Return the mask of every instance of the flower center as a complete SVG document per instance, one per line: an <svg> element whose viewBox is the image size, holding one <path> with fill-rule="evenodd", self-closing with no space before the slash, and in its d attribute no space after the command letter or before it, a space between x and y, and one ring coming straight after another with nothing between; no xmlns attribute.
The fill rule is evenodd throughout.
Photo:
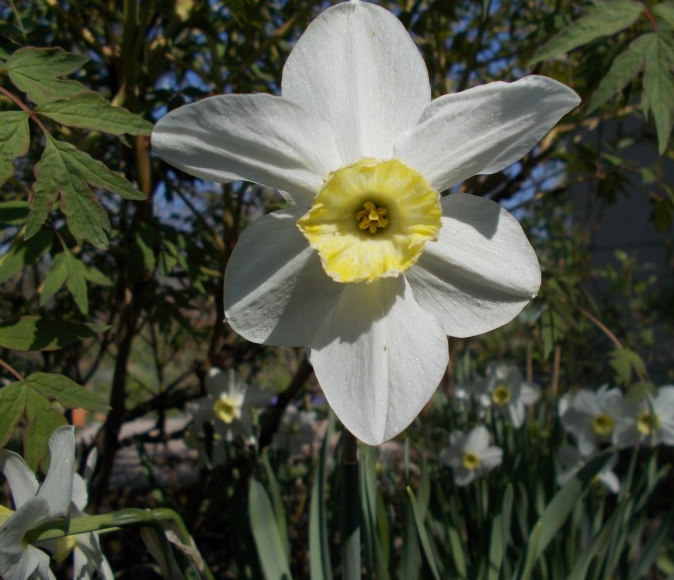
<svg viewBox="0 0 674 580"><path fill-rule="evenodd" d="M222 395L217 399L213 405L213 412L215 417L226 424L231 424L236 419L240 418L241 414L240 408L232 398L226 395Z"/></svg>
<svg viewBox="0 0 674 580"><path fill-rule="evenodd" d="M511 394L509 389L504 385L498 385L495 389L492 394L492 400L495 405L503 407L508 405L511 400Z"/></svg>
<svg viewBox="0 0 674 580"><path fill-rule="evenodd" d="M423 251L426 242L436 240L441 226L441 214L440 197L421 174L397 160L381 161L367 158L361 160L328 175L310 210L298 220L298 227L310 244L319 254L325 272L336 282L369 282L385 277L396 277L414 265Z"/></svg>
<svg viewBox="0 0 674 580"><path fill-rule="evenodd" d="M476 469L479 465L480 461L479 457L474 453L470 452L466 452L463 456L462 461L462 466L466 469L472 471Z"/></svg>
<svg viewBox="0 0 674 580"><path fill-rule="evenodd" d="M637 430L645 436L650 436L656 433L661 428L662 424L660 419L657 414L646 411L639 416L637 423Z"/></svg>
<svg viewBox="0 0 674 580"><path fill-rule="evenodd" d="M369 201L363 204L363 209L356 214L356 219L361 230L367 230L371 234L375 234L381 228L385 228L388 226L389 220L384 217L387 213L387 209L383 207L378 207L373 203Z"/></svg>
<svg viewBox="0 0 674 580"><path fill-rule="evenodd" d="M612 417L604 413L601 413L594 416L592 420L592 427L595 434L601 436L608 436L613 432L615 423Z"/></svg>

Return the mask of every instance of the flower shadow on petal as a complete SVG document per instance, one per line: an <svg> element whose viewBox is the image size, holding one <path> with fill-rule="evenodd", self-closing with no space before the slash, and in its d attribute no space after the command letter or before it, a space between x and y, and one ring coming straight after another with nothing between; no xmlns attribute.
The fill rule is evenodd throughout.
<svg viewBox="0 0 674 580"><path fill-rule="evenodd" d="M398 297L402 297L405 290L404 278L401 276L396 278L384 278L371 283L341 284L334 284L343 288L333 310L328 316L334 317L332 321L326 316L325 321L332 329L339 328L339 343L355 344L362 335L368 333L376 322L385 318L393 307ZM320 349L334 340L334 335L329 332L321 332L321 337L310 345L314 348Z"/></svg>
<svg viewBox="0 0 674 580"><path fill-rule="evenodd" d="M485 277L476 272L468 271L460 266L448 263L445 259L430 252L426 252L420 259L418 266L424 268L455 288L459 292L470 297L477 302L483 301L499 303L504 303L508 302L519 303L523 301L524 297L523 291L508 284L502 284L497 280Z"/></svg>
<svg viewBox="0 0 674 580"><path fill-rule="evenodd" d="M484 237L488 239L492 239L498 230L500 221L502 216L502 207L497 203L483 203L477 204L473 203L475 196L463 194L451 194L442 198L443 214L464 224L472 228Z"/></svg>

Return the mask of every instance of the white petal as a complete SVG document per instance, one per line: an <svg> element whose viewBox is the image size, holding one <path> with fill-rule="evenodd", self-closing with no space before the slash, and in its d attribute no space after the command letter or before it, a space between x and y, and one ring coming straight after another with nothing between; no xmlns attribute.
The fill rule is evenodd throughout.
<svg viewBox="0 0 674 580"><path fill-rule="evenodd" d="M85 481L79 474L75 473L73 477L71 496L72 502L79 512L83 512L88 502L88 493Z"/></svg>
<svg viewBox="0 0 674 580"><path fill-rule="evenodd" d="M616 474L611 471L599 473L599 479L604 486L610 491L616 495L620 490L620 481Z"/></svg>
<svg viewBox="0 0 674 580"><path fill-rule="evenodd" d="M226 393L228 390L228 375L221 369L215 367L211 367L208 372L205 378L205 386L207 391L210 396L216 399L219 398L222 393Z"/></svg>
<svg viewBox="0 0 674 580"><path fill-rule="evenodd" d="M24 543L23 538L27 532L50 520L48 501L42 498L33 498L28 501L0 527L0 576L6 580L27 580L39 568L43 570L49 566L49 556L34 546ZM46 578L47 574L41 577Z"/></svg>
<svg viewBox="0 0 674 580"><path fill-rule="evenodd" d="M461 467L454 468L454 481L457 486L463 486L467 485L472 482L476 478L476 474L475 470L469 470L461 466Z"/></svg>
<svg viewBox="0 0 674 580"><path fill-rule="evenodd" d="M468 435L464 445L464 449L469 452L475 453L479 457L482 451L489 447L490 435L486 427L482 425L478 425L471 430Z"/></svg>
<svg viewBox="0 0 674 580"><path fill-rule="evenodd" d="M490 446L482 452L480 456L480 467L487 471L488 471L496 467L502 463L503 451L501 448L494 446Z"/></svg>
<svg viewBox="0 0 674 580"><path fill-rule="evenodd" d="M299 209L275 212L261 218L248 227L240 238L226 268L224 297L226 318L234 330L252 342L274 345L293 346L304 346L309 344L322 319L328 314L346 285L334 282L325 274L318 256L308 243L295 224L299 216Z"/></svg>
<svg viewBox="0 0 674 580"><path fill-rule="evenodd" d="M15 508L19 508L30 499L34 497L37 493L39 485L34 473L30 469L21 456L8 450L0 449L0 470L7 480L12 496Z"/></svg>
<svg viewBox="0 0 674 580"><path fill-rule="evenodd" d="M522 402L518 400L510 403L507 408L507 413L510 421L513 427L518 428L523 424L525 416L525 408Z"/></svg>
<svg viewBox="0 0 674 580"><path fill-rule="evenodd" d="M160 119L152 132L152 147L156 154L169 163L196 177L220 183L242 179L289 192L298 203L310 204L328 173L342 166L330 126L288 99L263 94L214 96L179 108Z"/></svg>
<svg viewBox="0 0 674 580"><path fill-rule="evenodd" d="M388 159L392 157L394 143L397 137L415 124L430 101L430 90L427 69L417 48L400 21L390 12L372 4L357 2L344 2L325 11L315 19L302 36L288 58L283 71L282 96L298 103L305 109L327 121L335 130L339 149L345 164L362 157Z"/></svg>
<svg viewBox="0 0 674 580"><path fill-rule="evenodd" d="M311 359L319 382L330 405L349 431L366 444L376 445L394 437L409 425L429 400L444 374L448 360L448 351L446 337L437 321L417 304L404 277L394 279L386 278L373 283L345 284L339 301L322 324L312 344Z"/></svg>
<svg viewBox="0 0 674 580"><path fill-rule="evenodd" d="M543 76L529 76L513 83L495 82L480 86L458 93L446 95L434 100L426 110L416 126L396 143L396 156L423 174L439 192L476 174L497 172L517 161L533 148L548 131L568 112L578 105L580 100L576 93L561 83Z"/></svg>
<svg viewBox="0 0 674 580"><path fill-rule="evenodd" d="M520 386L521 388L519 399L524 405L532 405L538 400L540 393L540 388L536 384L528 382L522 382Z"/></svg>
<svg viewBox="0 0 674 580"><path fill-rule="evenodd" d="M466 337L490 331L511 321L537 293L540 283L540 268L535 253L517 220L497 204L489 200L466 194L456 194L443 198L443 222L438 241L428 243L417 264L406 273L418 302L438 319L449 336Z"/></svg>
<svg viewBox="0 0 674 580"><path fill-rule="evenodd" d="M75 448L74 428L70 426L64 426L55 430L49 438L50 466L46 477L36 496L45 498L48 503L50 517L63 517L68 513L71 501L74 470Z"/></svg>
<svg viewBox="0 0 674 580"><path fill-rule="evenodd" d="M451 447L444 447L440 452L439 457L441 461L447 465L454 467L458 467L461 465L462 455L463 455L461 450L457 448Z"/></svg>
<svg viewBox="0 0 674 580"><path fill-rule="evenodd" d="M660 416L662 420L671 420L674 416L674 386L667 385L658 388L657 394L653 402L653 407L656 413Z"/></svg>

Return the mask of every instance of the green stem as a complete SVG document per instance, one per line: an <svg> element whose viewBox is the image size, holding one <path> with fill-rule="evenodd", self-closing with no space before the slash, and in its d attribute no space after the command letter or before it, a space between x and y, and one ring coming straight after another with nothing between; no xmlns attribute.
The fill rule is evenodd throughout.
<svg viewBox="0 0 674 580"><path fill-rule="evenodd" d="M32 544L39 541L51 540L67 536L93 532L99 532L117 530L121 528L140 527L159 527L163 530L170 526L176 532L180 540L185 546L194 547L192 539L182 519L175 511L165 508L159 508L151 510L144 510L136 508L129 508L112 513L59 519L42 525L28 532L25 536L25 541ZM199 562L194 563L207 580L214 580L211 570L201 557Z"/></svg>
<svg viewBox="0 0 674 580"><path fill-rule="evenodd" d="M341 459L342 467L342 544L341 548L342 568L342 579L347 580L361 580L360 507L359 465L358 460L358 441L352 434L345 429L343 434Z"/></svg>

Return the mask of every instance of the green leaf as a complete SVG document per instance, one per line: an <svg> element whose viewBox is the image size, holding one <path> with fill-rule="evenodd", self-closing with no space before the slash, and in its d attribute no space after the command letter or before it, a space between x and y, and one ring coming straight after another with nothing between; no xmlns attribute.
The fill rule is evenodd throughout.
<svg viewBox="0 0 674 580"><path fill-rule="evenodd" d="M286 558L290 558L290 543L288 534L286 513L280 488L269 460L268 454L264 453L261 458L267 478L268 486L271 496L272 503L277 529L284 551Z"/></svg>
<svg viewBox="0 0 674 580"><path fill-rule="evenodd" d="M63 252L55 256L53 260L42 287L39 304L42 306L62 287L66 280L68 275L68 267L66 263L66 252Z"/></svg>
<svg viewBox="0 0 674 580"><path fill-rule="evenodd" d="M65 248L62 252L55 257L43 285L40 300L41 307L65 284L83 315L87 315L89 306L86 280L101 285L108 286L112 285L112 281L98 270L85 264Z"/></svg>
<svg viewBox="0 0 674 580"><path fill-rule="evenodd" d="M98 131L116 135L130 134L135 135L150 135L153 125L149 122L121 107L113 106L99 94L92 91L87 92L80 93L68 99L48 102L36 108L35 112L64 125Z"/></svg>
<svg viewBox="0 0 674 580"><path fill-rule="evenodd" d="M110 223L107 214L91 191L89 185L116 193L127 199L145 199L142 193L133 187L127 180L87 154L76 149L73 145L48 137L41 161L34 167L37 178L34 187L36 194L26 228L26 238L32 237L45 221L54 202L60 197L62 210L66 217L69 229L80 245L86 239L96 247L103 248L107 246L107 234L110 230Z"/></svg>
<svg viewBox="0 0 674 580"><path fill-rule="evenodd" d="M0 113L0 186L6 182L14 173L14 159L27 153L30 141L28 121L29 113L24 111L5 111Z"/></svg>
<svg viewBox="0 0 674 580"><path fill-rule="evenodd" d="M81 313L87 316L89 309L87 286L85 281L87 273L87 267L81 261L76 258L69 252L63 251L66 255L66 265L68 270L68 274L66 280L66 286L72 295Z"/></svg>
<svg viewBox="0 0 674 580"><path fill-rule="evenodd" d="M24 47L13 53L7 61L7 67L11 81L18 88L27 93L29 98L38 105L52 100L66 98L87 90L82 84L76 81L62 78L76 72L88 59L74 54L68 53L60 48L44 48Z"/></svg>
<svg viewBox="0 0 674 580"><path fill-rule="evenodd" d="M434 554L431 545L430 540L425 528L420 509L415 496L411 488L408 485L407 491L412 507L418 535L423 550L432 573L435 580L440 580L441 576L436 563Z"/></svg>
<svg viewBox="0 0 674 580"><path fill-rule="evenodd" d="M624 503L620 506L615 508L609 519L603 525L602 529L596 534L591 543L580 555L576 560L567 580L585 580L587 577L587 572L592 561L598 554L603 555L607 548L611 537L615 532L616 526L620 526L620 517L624 509Z"/></svg>
<svg viewBox="0 0 674 580"><path fill-rule="evenodd" d="M666 22L674 29L674 2L662 2L655 5L652 9L652 13Z"/></svg>
<svg viewBox="0 0 674 580"><path fill-rule="evenodd" d="M0 388L0 448L4 447L7 443L23 415L26 403L27 390L23 382L15 382Z"/></svg>
<svg viewBox="0 0 674 580"><path fill-rule="evenodd" d="M620 91L635 77L643 67L650 42L650 37L655 36L652 34L645 34L635 39L628 47L625 51L615 58L607 74L603 77L588 106L588 112L591 112L603 104Z"/></svg>
<svg viewBox="0 0 674 580"><path fill-rule="evenodd" d="M41 394L32 388L27 390L26 414L28 419L28 425L24 432L24 458L31 469L36 472L41 463L46 459L48 451L48 441L50 436L56 428L68 424L64 416L51 407L51 403Z"/></svg>
<svg viewBox="0 0 674 580"><path fill-rule="evenodd" d="M548 308L541 314L541 328L543 343L543 358L547 360L557 344L563 339L566 334L567 325L561 315L552 308Z"/></svg>
<svg viewBox="0 0 674 580"><path fill-rule="evenodd" d="M249 513L252 532L263 571L266 580L291 580L291 575L281 539L275 521L275 517L271 502L265 488L260 482L253 478L250 485L249 496Z"/></svg>
<svg viewBox="0 0 674 580"><path fill-rule="evenodd" d="M639 377L647 377L647 371L643 359L635 352L628 348L615 348L610 354L611 359L610 363L615 372L618 382L628 385L632 380L633 371Z"/></svg>
<svg viewBox="0 0 674 580"><path fill-rule="evenodd" d="M113 286L113 281L99 270L93 267L89 266L85 266L85 271L83 275L89 281L95 284L102 286Z"/></svg>
<svg viewBox="0 0 674 580"><path fill-rule="evenodd" d="M107 248L107 233L111 229L107 214L91 191L85 180L68 162L76 149L71 145L48 138L41 160L35 167L36 180L34 187L36 196L33 207L27 223L26 237L33 235L33 229L46 221L47 213L57 198L61 196L61 208L66 217L69 229L80 245L86 239L99 248Z"/></svg>
<svg viewBox="0 0 674 580"><path fill-rule="evenodd" d="M608 450L598 455L581 468L579 472L562 487L548 504L530 533L523 560L520 564L521 574L517 576L518 580L524 580L530 577L535 563L548 545L557 534L574 508L577 502L586 489L591 485L595 477L608 462L613 454L613 450Z"/></svg>
<svg viewBox="0 0 674 580"><path fill-rule="evenodd" d="M656 127L660 155L665 152L674 120L674 81L671 70L674 65L674 50L658 34L649 34L649 43L646 54L643 81L644 91L642 97L642 103L644 114L647 118L652 114Z"/></svg>
<svg viewBox="0 0 674 580"><path fill-rule="evenodd" d="M327 508L327 499L328 487L327 480L329 455L328 451L334 433L335 415L331 411L328 417L328 425L321 446L313 482L311 495L309 523L309 554L310 576L311 580L333 580L332 568L330 556Z"/></svg>
<svg viewBox="0 0 674 580"><path fill-rule="evenodd" d="M47 399L56 401L64 407L69 409L78 408L82 408L91 411L96 411L105 412L110 409L106 401L99 396L87 390L64 375L38 372L30 375L26 380L29 384L40 392Z"/></svg>
<svg viewBox="0 0 674 580"><path fill-rule="evenodd" d="M0 257L0 284L4 282L19 272L26 266L34 263L51 248L53 239L53 234L50 230L42 229L34 236L28 240L24 240L22 235L19 235L10 249L4 256Z"/></svg>
<svg viewBox="0 0 674 580"><path fill-rule="evenodd" d="M23 225L28 215L30 208L29 202L21 200L10 201L0 202L0 226Z"/></svg>
<svg viewBox="0 0 674 580"><path fill-rule="evenodd" d="M105 331L109 327L101 325L64 321L49 321L43 318L34 316L25 316L14 322L0 323L0 346L8 349L24 351L37 350L55 350Z"/></svg>
<svg viewBox="0 0 674 580"><path fill-rule="evenodd" d="M493 517L491 528L491 533L489 547L489 553L488 580L499 580L501 568L504 561L509 539L510 521L514 493L512 484L509 484L504 495L500 512Z"/></svg>
<svg viewBox="0 0 674 580"><path fill-rule="evenodd" d="M586 44L601 37L614 34L632 25L640 15L645 7L642 3L630 0L596 0L587 14L564 28L559 32L538 51L534 55L528 65L562 55L573 49Z"/></svg>

